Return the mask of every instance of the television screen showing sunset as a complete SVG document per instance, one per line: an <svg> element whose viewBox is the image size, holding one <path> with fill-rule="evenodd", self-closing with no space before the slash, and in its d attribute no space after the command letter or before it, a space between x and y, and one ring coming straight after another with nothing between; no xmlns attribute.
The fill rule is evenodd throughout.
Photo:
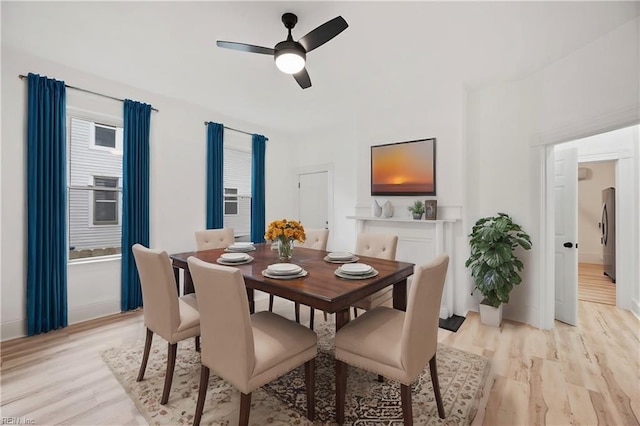
<svg viewBox="0 0 640 426"><path fill-rule="evenodd" d="M409 193L418 194L435 193L434 164L434 139L378 146L373 146L371 152L372 158L372 194L398 194Z"/></svg>

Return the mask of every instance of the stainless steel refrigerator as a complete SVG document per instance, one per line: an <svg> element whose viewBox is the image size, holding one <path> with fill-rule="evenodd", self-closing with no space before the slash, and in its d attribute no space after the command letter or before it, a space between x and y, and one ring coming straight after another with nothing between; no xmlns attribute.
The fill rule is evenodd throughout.
<svg viewBox="0 0 640 426"><path fill-rule="evenodd" d="M604 275L608 276L614 284L616 281L616 265L615 242L616 229L615 222L615 188L611 187L603 190L602 195L603 206L602 211L602 220L599 225L602 233L601 240L603 247Z"/></svg>

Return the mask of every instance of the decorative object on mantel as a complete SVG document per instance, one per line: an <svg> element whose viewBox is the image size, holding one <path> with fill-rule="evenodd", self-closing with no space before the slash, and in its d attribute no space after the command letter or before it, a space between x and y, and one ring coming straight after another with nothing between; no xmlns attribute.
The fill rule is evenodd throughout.
<svg viewBox="0 0 640 426"><path fill-rule="evenodd" d="M428 220L436 220L437 218L437 200L425 200L425 219Z"/></svg>
<svg viewBox="0 0 640 426"><path fill-rule="evenodd" d="M377 200L374 199L373 201L372 208L372 216L375 217L380 217L382 213L382 207L378 204Z"/></svg>
<svg viewBox="0 0 640 426"><path fill-rule="evenodd" d="M416 200L413 205L409 206L408 209L412 214L414 220L420 220L422 217L422 215L425 211L425 207L424 203L420 200Z"/></svg>
<svg viewBox="0 0 640 426"><path fill-rule="evenodd" d="M465 263L465 267L470 268L477 289L483 294L484 298L480 305L480 315L482 323L499 327L502 319L502 303L509 303L509 294L514 285L520 284L522 280L519 274L523 269L524 265L514 254L514 250L519 246L526 250L530 249L532 245L529 235L506 214L499 212L497 216L481 218L475 224L472 230L470 244L471 254Z"/></svg>
<svg viewBox="0 0 640 426"><path fill-rule="evenodd" d="M304 242L306 238L303 226L298 221L283 219L281 220L277 220L270 223L264 236L265 239L278 242L278 253L279 259L283 261L290 260L293 255L293 241Z"/></svg>
<svg viewBox="0 0 640 426"><path fill-rule="evenodd" d="M394 210L393 205L388 201L387 200L382 207L381 217L384 218L389 218L393 216Z"/></svg>

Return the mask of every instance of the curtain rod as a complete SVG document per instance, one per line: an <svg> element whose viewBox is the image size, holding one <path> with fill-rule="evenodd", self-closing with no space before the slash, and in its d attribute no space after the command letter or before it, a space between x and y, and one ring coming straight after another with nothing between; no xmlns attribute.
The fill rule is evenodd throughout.
<svg viewBox="0 0 640 426"><path fill-rule="evenodd" d="M83 92L92 94L103 97L122 102L124 102L124 99L118 98L113 96L107 95L89 90L69 85L65 83L65 87ZM25 79L28 77L27 76L20 74L19 77L21 79ZM159 110L151 106L151 110L156 111L154 112L159 112Z"/></svg>
<svg viewBox="0 0 640 426"><path fill-rule="evenodd" d="M248 135L252 136L254 134L249 132L248 132L230 127L226 126L222 126L226 129L234 131ZM209 122L210 121L204 121L204 125L207 126ZM264 138L267 140L268 140L268 138Z"/></svg>

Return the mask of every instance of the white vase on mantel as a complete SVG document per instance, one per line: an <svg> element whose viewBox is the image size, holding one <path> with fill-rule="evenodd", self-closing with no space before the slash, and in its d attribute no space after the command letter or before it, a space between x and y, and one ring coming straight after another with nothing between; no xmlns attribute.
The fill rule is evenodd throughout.
<svg viewBox="0 0 640 426"><path fill-rule="evenodd" d="M502 319L503 309L503 303L497 308L487 304L480 303L479 307L480 313L480 320L482 324L484 324L495 327L500 327Z"/></svg>

